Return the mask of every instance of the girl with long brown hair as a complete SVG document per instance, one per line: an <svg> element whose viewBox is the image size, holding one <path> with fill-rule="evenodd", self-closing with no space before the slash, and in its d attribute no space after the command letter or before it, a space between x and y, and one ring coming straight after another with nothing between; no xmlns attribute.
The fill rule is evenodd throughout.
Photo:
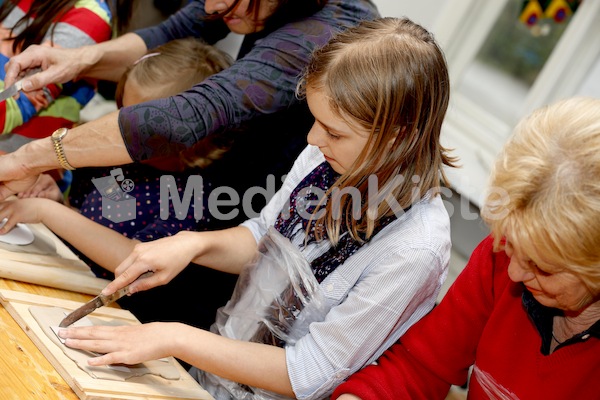
<svg viewBox="0 0 600 400"><path fill-rule="evenodd" d="M341 32L313 55L300 87L316 120L308 135L309 146L299 155L280 189L258 216L230 229L200 232L180 232L174 236L136 245L115 269L116 279L103 291L106 295L131 282L149 269L155 274L130 285L130 294L169 282L192 261L191 269L203 266L239 276L234 294L209 331L178 323L159 322L127 327L68 328L59 332L68 346L104 354L89 360L90 365L137 362L172 355L194 366L191 372L216 399L300 398L319 399L329 396L335 387L352 373L372 362L413 324L432 309L444 279L450 255L450 219L439 195L443 165L451 165L453 160L439 143L441 123L447 108L450 84L443 54L430 33L410 20L389 18L371 21ZM124 240L102 241L96 252L99 257L106 256L105 248L111 248L111 256L130 247ZM2 214L12 223L31 214L19 210L20 201L3 205ZM198 290L209 290L212 281L198 281Z"/></svg>

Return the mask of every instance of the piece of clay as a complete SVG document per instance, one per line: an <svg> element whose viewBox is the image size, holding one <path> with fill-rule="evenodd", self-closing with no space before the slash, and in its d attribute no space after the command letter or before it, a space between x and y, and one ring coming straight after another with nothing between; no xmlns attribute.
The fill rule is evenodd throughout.
<svg viewBox="0 0 600 400"><path fill-rule="evenodd" d="M70 311L57 307L30 306L29 311L40 326L43 331L78 367L86 372L94 378L124 381L131 378L149 374L156 375L171 380L176 380L180 378L179 372L175 365L173 360L169 359L165 363L165 359L148 361L140 364L132 365L116 365L97 367L88 365L87 360L98 355L90 352L69 348L63 344L52 327L57 327L65 316ZM72 326L107 325L115 326L128 324L126 321L110 320L105 320L88 316L73 324Z"/></svg>
<svg viewBox="0 0 600 400"><path fill-rule="evenodd" d="M22 246L31 244L34 240L34 235L30 228L24 224L18 223L15 227L8 232L4 234L0 235L0 242L12 245L17 245ZM4 218L4 219L0 221L0 228L4 226L8 219Z"/></svg>

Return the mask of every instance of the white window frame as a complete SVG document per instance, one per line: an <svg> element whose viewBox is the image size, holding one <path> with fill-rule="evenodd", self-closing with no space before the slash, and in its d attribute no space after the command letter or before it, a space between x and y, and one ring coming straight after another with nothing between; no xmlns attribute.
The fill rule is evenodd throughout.
<svg viewBox="0 0 600 400"><path fill-rule="evenodd" d="M453 90L448 114L443 127L442 140L445 146L455 149L454 154L460 157L461 168L447 170L451 185L457 192L466 197L477 206L481 205L491 166L498 152L514 127L515 121L503 121L494 115L494 110L485 109L474 101ZM575 94L589 71L600 55L600 0L584 0L579 7L529 91L518 117L525 116L535 108ZM452 88L456 88L468 66L472 63L508 0L448 0L442 10L433 30L438 41L444 50L448 63Z"/></svg>

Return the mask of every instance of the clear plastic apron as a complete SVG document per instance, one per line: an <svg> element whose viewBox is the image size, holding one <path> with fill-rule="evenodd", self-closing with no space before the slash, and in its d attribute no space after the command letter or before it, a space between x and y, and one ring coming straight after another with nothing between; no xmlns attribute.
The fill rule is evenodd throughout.
<svg viewBox="0 0 600 400"><path fill-rule="evenodd" d="M256 260L245 267L239 277L231 299L225 306L218 310L215 324L211 328L212 332L228 338L276 345L281 347L293 344L308 333L310 323L323 320L327 312L323 293L308 263L296 247L276 230L271 227L259 243L259 254ZM197 369L192 367L191 372L205 389L213 395L217 400L288 399L287 397L260 389L244 386Z"/></svg>

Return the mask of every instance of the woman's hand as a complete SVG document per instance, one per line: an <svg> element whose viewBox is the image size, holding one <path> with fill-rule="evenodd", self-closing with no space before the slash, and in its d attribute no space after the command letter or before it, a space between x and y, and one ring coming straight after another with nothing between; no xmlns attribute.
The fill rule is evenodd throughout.
<svg viewBox="0 0 600 400"><path fill-rule="evenodd" d="M5 87L7 87L15 82L29 70L33 68L41 67L42 71L27 77L23 82L23 90L26 91L38 90L52 83L64 83L73 80L78 76L93 62L93 58L85 48L70 49L66 49L41 45L32 45L21 53L12 57L5 66L6 75L5 82Z"/></svg>
<svg viewBox="0 0 600 400"><path fill-rule="evenodd" d="M156 360L172 355L173 337L176 337L177 329L180 324L172 323L147 323L149 324L126 326L107 326L73 327L59 330L58 335L65 340L65 345L71 348L85 350L102 354L87 361L90 366L97 366L113 364L126 364L131 365L150 360Z"/></svg>
<svg viewBox="0 0 600 400"><path fill-rule="evenodd" d="M189 264L198 254L198 241L194 239L197 233L191 232L180 232L179 234L149 242L139 243L135 246L132 252L115 270L115 279L101 293L109 295L129 284L129 293L131 294L158 286L167 284ZM153 271L153 275L135 282L138 277L148 271Z"/></svg>
<svg viewBox="0 0 600 400"><path fill-rule="evenodd" d="M64 200L63 195L58 185L52 176L48 174L41 174L38 179L36 183L29 189L22 192L18 193L18 198L46 198L58 202L62 203Z"/></svg>
<svg viewBox="0 0 600 400"><path fill-rule="evenodd" d="M43 45L32 45L19 54L11 57L5 67L6 74L5 81L5 87L11 85L31 69L41 67L42 71L27 77L23 82L23 90L28 91L40 89L51 83L63 83L80 78L90 78L108 80L116 82L120 79L126 68L147 52L145 41L135 33L127 33L117 38L93 45L74 48L60 48Z"/></svg>
<svg viewBox="0 0 600 400"><path fill-rule="evenodd" d="M0 200L4 200L11 195L23 192L31 188L38 180L41 173L58 167L58 161L49 138L43 138L28 143L11 153L0 155Z"/></svg>
<svg viewBox="0 0 600 400"><path fill-rule="evenodd" d="M13 174L13 171L20 168L20 166L8 158L10 156L2 156L0 159L0 165L2 169L0 173L0 200L4 200L12 195L28 190L35 185L38 179L37 175L24 176L17 172Z"/></svg>

